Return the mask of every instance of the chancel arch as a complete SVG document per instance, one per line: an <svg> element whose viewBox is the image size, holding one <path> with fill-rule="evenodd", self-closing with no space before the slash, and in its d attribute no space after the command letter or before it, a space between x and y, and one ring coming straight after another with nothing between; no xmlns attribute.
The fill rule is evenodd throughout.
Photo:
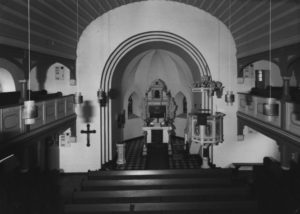
<svg viewBox="0 0 300 214"><path fill-rule="evenodd" d="M168 60L173 61L172 66L177 69L188 70L190 80L186 85L186 90L191 87L194 80L199 80L201 76L206 76L211 77L210 71L207 63L203 56L198 49L185 39L173 33L162 31L152 31L135 35L121 43L112 53L106 63L100 79L100 88L107 92L112 88L117 89L120 85L125 68L130 64L136 56L149 56L154 61L158 58L157 55L162 55ZM122 107L121 103L117 99L111 100L111 98L108 102L106 107L100 109L100 115L101 131L100 129L101 142L107 142L106 145L101 145L102 149L102 162L106 162L112 158L115 145L112 143L120 140L117 139L118 133L123 136L123 130L114 131L114 135L112 135L112 127L117 127L115 117L116 113L129 106ZM174 58L179 57L185 63L178 64ZM148 81L153 81L154 77L150 77ZM172 53L165 56L165 52ZM164 80L168 80L170 78L164 78ZM179 92L174 90L175 94ZM137 69L134 66L133 69Z"/></svg>

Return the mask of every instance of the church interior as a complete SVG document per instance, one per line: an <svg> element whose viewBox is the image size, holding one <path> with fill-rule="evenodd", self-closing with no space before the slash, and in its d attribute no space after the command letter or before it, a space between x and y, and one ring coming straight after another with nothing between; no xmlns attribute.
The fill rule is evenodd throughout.
<svg viewBox="0 0 300 214"><path fill-rule="evenodd" d="M300 214L300 0L69 0L0 0L0 211L5 214L90 213L192 213L227 214L232 213Z"/></svg>

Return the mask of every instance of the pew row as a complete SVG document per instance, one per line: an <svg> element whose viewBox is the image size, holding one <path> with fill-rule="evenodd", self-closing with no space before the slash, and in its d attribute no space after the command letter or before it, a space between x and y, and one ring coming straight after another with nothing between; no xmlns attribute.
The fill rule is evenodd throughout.
<svg viewBox="0 0 300 214"><path fill-rule="evenodd" d="M263 213L273 213L277 214L290 213L299 213L300 207L299 200L300 202L300 171L299 164L293 163L290 170L282 170L279 162L269 157L265 157L263 162L263 166L254 168L254 190L258 200L258 204L260 209Z"/></svg>
<svg viewBox="0 0 300 214"><path fill-rule="evenodd" d="M92 171L88 172L88 176L89 180L98 180L107 179L111 180L122 179L142 179L161 178L159 179L168 178L185 178L189 175L189 178L194 178L198 177L205 178L218 176L219 177L230 177L232 172L232 170L228 168L229 169L219 169L217 168L213 170L202 170L196 169L194 170L190 169L176 170L172 169L162 170L131 170L109 171Z"/></svg>
<svg viewBox="0 0 300 214"><path fill-rule="evenodd" d="M102 204L83 204L65 205L65 214L74 214L107 213L175 213L190 213L188 214L195 213L200 214L204 213L217 214L241 214L239 213L248 214L253 214L257 213L257 206L256 202L250 201L241 201L227 202L220 201L216 202L178 202L174 203L170 202L154 203L132 203Z"/></svg>
<svg viewBox="0 0 300 214"><path fill-rule="evenodd" d="M258 213L258 204L253 198L251 189L248 185L233 183L232 178L233 173L232 169L212 169L204 170L200 169L194 170L149 170L101 171L89 172L87 178L81 182L81 190L73 192L72 204L66 204L63 211L67 214L92 213L194 213L227 214L240 213L249 213L254 214Z"/></svg>
<svg viewBox="0 0 300 214"><path fill-rule="evenodd" d="M247 188L243 187L227 188L222 187L220 188L198 188L176 189L157 189L135 190L116 190L88 191L74 192L72 203L80 203L85 204L92 203L128 203L137 202L141 203L152 202L184 202L207 201L221 201L225 199L228 200L247 200L249 197L249 193Z"/></svg>
<svg viewBox="0 0 300 214"><path fill-rule="evenodd" d="M109 190L107 189L113 190L144 189L159 189L182 188L192 188L201 187L205 188L214 187L227 187L232 185L231 180L222 178L183 178L165 179L161 179L157 178L155 179L133 179L111 180L87 180L82 183L82 190Z"/></svg>

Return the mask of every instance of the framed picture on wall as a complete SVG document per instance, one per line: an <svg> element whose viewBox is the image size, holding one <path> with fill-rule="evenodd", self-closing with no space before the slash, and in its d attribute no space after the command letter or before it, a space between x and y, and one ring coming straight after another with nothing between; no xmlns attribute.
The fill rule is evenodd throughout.
<svg viewBox="0 0 300 214"><path fill-rule="evenodd" d="M58 80L64 80L64 67L60 66L56 66L55 69L55 79Z"/></svg>

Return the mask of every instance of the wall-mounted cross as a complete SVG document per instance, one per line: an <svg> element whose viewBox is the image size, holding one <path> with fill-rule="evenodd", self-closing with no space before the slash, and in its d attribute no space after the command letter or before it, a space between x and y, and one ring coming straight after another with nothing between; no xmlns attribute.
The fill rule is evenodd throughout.
<svg viewBox="0 0 300 214"><path fill-rule="evenodd" d="M96 130L90 130L90 124L87 124L87 130L81 130L81 133L86 134L87 134L87 147L91 146L90 145L90 134L92 133L96 133Z"/></svg>

